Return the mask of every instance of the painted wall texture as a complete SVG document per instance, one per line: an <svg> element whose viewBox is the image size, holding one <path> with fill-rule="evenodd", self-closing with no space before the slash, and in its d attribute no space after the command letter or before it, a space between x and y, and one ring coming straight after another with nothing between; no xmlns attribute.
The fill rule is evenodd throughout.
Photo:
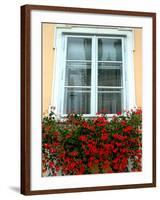
<svg viewBox="0 0 160 200"><path fill-rule="evenodd" d="M134 76L135 80L135 92L136 104L138 107L142 107L142 29L136 29L134 32L134 70L135 78Z"/></svg>
<svg viewBox="0 0 160 200"><path fill-rule="evenodd" d="M48 110L51 105L52 98L54 86L55 67L55 62L56 62L55 58L56 52L54 47L55 39L55 32L56 26L53 24L43 23L42 34L43 48L42 53L42 61L43 65L42 69L43 87L42 96L43 114L48 112ZM135 89L135 93L136 103L137 107L142 107L142 30L138 28L134 30L134 58L133 63L134 61Z"/></svg>
<svg viewBox="0 0 160 200"><path fill-rule="evenodd" d="M53 88L52 84L54 83L53 80L54 77L53 76L55 68L54 69L55 55L54 43L54 39L55 27L53 24L43 24L42 39L43 43L42 52L42 61L43 65L42 70L42 76L43 81L42 82L43 84L42 89L43 87L42 96L43 113L49 112L48 111L48 109L51 104L52 86Z"/></svg>

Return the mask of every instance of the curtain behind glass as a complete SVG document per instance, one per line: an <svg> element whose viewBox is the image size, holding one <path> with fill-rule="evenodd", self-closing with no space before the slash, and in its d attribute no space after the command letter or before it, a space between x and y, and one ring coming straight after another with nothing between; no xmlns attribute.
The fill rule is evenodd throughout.
<svg viewBox="0 0 160 200"><path fill-rule="evenodd" d="M66 114L75 112L73 113L89 114L90 112L90 107L91 85L91 55L92 49L91 51L92 42L91 38L71 37L69 37L67 43L67 55L66 66L65 81L65 85L64 106L64 113Z"/></svg>

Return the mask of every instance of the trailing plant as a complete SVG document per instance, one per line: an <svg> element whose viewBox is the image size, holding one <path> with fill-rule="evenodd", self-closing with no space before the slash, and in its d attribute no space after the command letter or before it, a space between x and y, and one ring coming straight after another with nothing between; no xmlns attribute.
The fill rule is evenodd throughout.
<svg viewBox="0 0 160 200"><path fill-rule="evenodd" d="M122 113L118 113L111 118L108 118L106 114L99 115L95 118L89 119L84 118L83 115L75 114L69 114L64 121L58 121L54 113L52 111L48 116L43 118L42 125L42 157L43 175L46 176L69 175L94 174L101 173L111 173L141 171L142 165L142 112L140 108Z"/></svg>

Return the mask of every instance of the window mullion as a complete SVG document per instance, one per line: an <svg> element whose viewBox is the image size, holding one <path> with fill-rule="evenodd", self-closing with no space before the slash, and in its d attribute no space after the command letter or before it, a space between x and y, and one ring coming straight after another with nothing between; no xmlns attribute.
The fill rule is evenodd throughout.
<svg viewBox="0 0 160 200"><path fill-rule="evenodd" d="M122 93L122 110L125 109L126 109L126 86L125 88L126 84L126 80L125 75L126 74L125 69L125 64L124 59L125 61L124 56L125 58L125 52L126 54L125 49L124 38L122 38L122 88L123 86Z"/></svg>
<svg viewBox="0 0 160 200"><path fill-rule="evenodd" d="M96 61L95 57L96 59L96 54L95 50L96 44L95 36L93 36L92 39L92 64L91 77L92 75L91 80L91 115L95 115L96 111L96 106L95 108L96 102L96 97L95 99L96 93L95 89L96 87L96 83L95 85L96 77L96 73L95 75L96 67Z"/></svg>
<svg viewBox="0 0 160 200"><path fill-rule="evenodd" d="M65 80L66 66L66 62L67 46L67 38L68 40L67 36L63 36L62 46L64 54L63 52L63 60L62 58L63 62L61 74L61 83L59 83L63 86L59 88L61 88L62 89L60 101L60 108L59 112L60 114L64 113L64 97L65 93L64 95L65 91Z"/></svg>
<svg viewBox="0 0 160 200"><path fill-rule="evenodd" d="M94 113L95 115L98 111L98 37L97 36L93 37L95 38L95 113Z"/></svg>

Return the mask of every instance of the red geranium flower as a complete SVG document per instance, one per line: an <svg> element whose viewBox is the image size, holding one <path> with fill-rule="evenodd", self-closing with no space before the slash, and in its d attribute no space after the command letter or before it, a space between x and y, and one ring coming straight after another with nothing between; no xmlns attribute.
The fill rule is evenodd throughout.
<svg viewBox="0 0 160 200"><path fill-rule="evenodd" d="M120 115L122 114L122 112L118 112L115 114Z"/></svg>
<svg viewBox="0 0 160 200"><path fill-rule="evenodd" d="M142 114L142 110L141 109L137 109L135 112L136 115L141 115Z"/></svg>
<svg viewBox="0 0 160 200"><path fill-rule="evenodd" d="M122 120L121 123L122 126L126 126L126 121Z"/></svg>
<svg viewBox="0 0 160 200"><path fill-rule="evenodd" d="M134 129L133 128L132 126L128 126L122 130L124 131L122 132L130 132Z"/></svg>
<svg viewBox="0 0 160 200"><path fill-rule="evenodd" d="M79 174L84 174L85 168L83 164L82 166L80 166Z"/></svg>
<svg viewBox="0 0 160 200"><path fill-rule="evenodd" d="M54 162L50 161L52 162L49 162L50 169L51 168L55 167L54 166Z"/></svg>
<svg viewBox="0 0 160 200"><path fill-rule="evenodd" d="M98 127L102 127L109 123L107 119L104 117L98 117L95 121L95 122Z"/></svg>
<svg viewBox="0 0 160 200"><path fill-rule="evenodd" d="M61 169L59 168L61 167L57 166L55 167L56 171L59 171Z"/></svg>
<svg viewBox="0 0 160 200"><path fill-rule="evenodd" d="M60 143L58 142L54 142L53 145L54 146L56 147L60 145Z"/></svg>
<svg viewBox="0 0 160 200"><path fill-rule="evenodd" d="M106 133L102 135L101 138L103 140L108 140L108 133L107 135Z"/></svg>
<svg viewBox="0 0 160 200"><path fill-rule="evenodd" d="M50 175L66 175L70 175L85 174L89 173L93 174L98 173L112 173L134 171L142 170L142 139L141 135L142 131L141 129L142 125L141 110L134 110L136 109L130 111L123 116L120 112L109 120L103 115L97 116L97 118L93 118L86 119L77 114L70 115L65 122L57 122L55 118L48 118L48 120L44 119L43 124L43 130L42 139L43 143L42 154L42 169L49 170ZM131 159L133 164L130 169L128 166L128 160ZM49 132L45 132L45 126L46 130ZM47 124L53 124L50 126Z"/></svg>
<svg viewBox="0 0 160 200"><path fill-rule="evenodd" d="M81 135L79 138L80 141L85 141L83 142L87 141L87 137L85 135Z"/></svg>
<svg viewBox="0 0 160 200"><path fill-rule="evenodd" d="M74 151L69 154L72 156L77 156L78 154L78 152L76 151Z"/></svg>
<svg viewBox="0 0 160 200"><path fill-rule="evenodd" d="M123 136L118 134L114 134L113 137L115 139L122 140L122 141L126 139L127 137L128 136Z"/></svg>
<svg viewBox="0 0 160 200"><path fill-rule="evenodd" d="M50 153L55 153L57 151L53 148L50 148Z"/></svg>
<svg viewBox="0 0 160 200"><path fill-rule="evenodd" d="M49 149L50 147L51 146L47 143L45 143L44 146L44 148Z"/></svg>

